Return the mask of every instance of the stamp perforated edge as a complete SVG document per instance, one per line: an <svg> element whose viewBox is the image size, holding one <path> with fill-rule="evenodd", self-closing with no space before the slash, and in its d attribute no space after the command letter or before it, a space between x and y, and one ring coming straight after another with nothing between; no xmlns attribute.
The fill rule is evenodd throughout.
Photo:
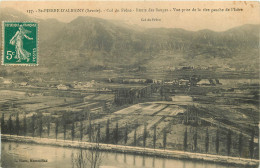
<svg viewBox="0 0 260 168"><path fill-rule="evenodd" d="M39 64L39 21L2 21L2 54L1 65L8 66L38 66ZM17 22L32 23L37 23L37 38L36 42L37 50L37 63L35 64L4 64L4 46L5 48L4 43L4 29L5 31L4 24L6 22Z"/></svg>

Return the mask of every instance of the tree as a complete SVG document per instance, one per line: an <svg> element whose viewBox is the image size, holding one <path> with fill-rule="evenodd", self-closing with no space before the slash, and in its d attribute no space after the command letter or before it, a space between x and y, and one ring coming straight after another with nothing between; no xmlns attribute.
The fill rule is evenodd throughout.
<svg viewBox="0 0 260 168"><path fill-rule="evenodd" d="M216 139L215 144L216 152L218 155L219 151L219 129L217 129L216 134Z"/></svg>
<svg viewBox="0 0 260 168"><path fill-rule="evenodd" d="M256 131L252 130L251 137L249 144L249 146L250 158L253 159L254 153L254 140L255 132Z"/></svg>
<svg viewBox="0 0 260 168"><path fill-rule="evenodd" d="M40 119L39 124L39 133L41 139L42 136L43 126L42 115L40 115L39 118Z"/></svg>
<svg viewBox="0 0 260 168"><path fill-rule="evenodd" d="M66 140L66 137L67 127L65 123L63 123L63 128L64 140Z"/></svg>
<svg viewBox="0 0 260 168"><path fill-rule="evenodd" d="M208 127L206 131L205 144L205 149L206 153L208 153L209 145L209 138Z"/></svg>
<svg viewBox="0 0 260 168"><path fill-rule="evenodd" d="M184 151L186 151L188 146L187 143L187 126L184 133L184 144L183 142L184 146Z"/></svg>
<svg viewBox="0 0 260 168"><path fill-rule="evenodd" d="M84 109L84 120L89 119L89 114L90 116L89 110L88 106L87 108L86 106Z"/></svg>
<svg viewBox="0 0 260 168"><path fill-rule="evenodd" d="M34 116L33 114L31 123L32 133L32 137L34 137L35 131L35 114Z"/></svg>
<svg viewBox="0 0 260 168"><path fill-rule="evenodd" d="M47 133L49 138L50 132L50 124L51 126L50 122L50 118L48 118L47 121Z"/></svg>
<svg viewBox="0 0 260 168"><path fill-rule="evenodd" d="M13 133L13 127L12 118L10 114L8 122L8 131L10 135Z"/></svg>
<svg viewBox="0 0 260 168"><path fill-rule="evenodd" d="M163 139L163 148L166 149L167 143L167 132L164 128Z"/></svg>
<svg viewBox="0 0 260 168"><path fill-rule="evenodd" d="M56 119L55 126L55 133L56 141L58 136L58 131L59 123L58 119Z"/></svg>
<svg viewBox="0 0 260 168"><path fill-rule="evenodd" d="M92 142L92 129L91 120L89 120L89 124L88 131L89 141Z"/></svg>
<svg viewBox="0 0 260 168"><path fill-rule="evenodd" d="M227 136L227 155L229 156L230 155L231 145L231 141L232 137L231 139L232 134L231 136L232 133L231 130L229 130Z"/></svg>
<svg viewBox="0 0 260 168"><path fill-rule="evenodd" d="M74 141L75 133L75 127L74 120L73 120L71 128L71 135L72 141Z"/></svg>
<svg viewBox="0 0 260 168"><path fill-rule="evenodd" d="M194 137L193 135L194 147L194 151L197 152L197 128L196 126Z"/></svg>
<svg viewBox="0 0 260 168"><path fill-rule="evenodd" d="M109 120L107 120L106 131L106 137L105 141L108 145L109 141Z"/></svg>
<svg viewBox="0 0 260 168"><path fill-rule="evenodd" d="M154 131L153 140L153 144L154 150L156 147L156 137L157 139L156 134L156 126L154 126Z"/></svg>
<svg viewBox="0 0 260 168"><path fill-rule="evenodd" d="M23 131L25 137L27 133L27 122L26 115L25 113L23 120Z"/></svg>
<svg viewBox="0 0 260 168"><path fill-rule="evenodd" d="M4 134L5 132L5 124L4 113L2 113L1 122L1 133Z"/></svg>
<svg viewBox="0 0 260 168"><path fill-rule="evenodd" d="M143 136L143 147L147 147L146 146L147 132L147 125L145 123L144 127Z"/></svg>
<svg viewBox="0 0 260 168"><path fill-rule="evenodd" d="M119 137L118 134L118 121L116 124L116 127L114 131L114 143L117 144L118 142Z"/></svg>
<svg viewBox="0 0 260 168"><path fill-rule="evenodd" d="M100 133L100 124L98 124L98 126L96 138L96 143L99 143L100 141L101 136Z"/></svg>
<svg viewBox="0 0 260 168"><path fill-rule="evenodd" d="M83 138L83 123L84 122L80 121L80 138L81 142Z"/></svg>
<svg viewBox="0 0 260 168"><path fill-rule="evenodd" d="M109 112L109 110L107 106L106 102L103 102L103 111L105 112Z"/></svg>
<svg viewBox="0 0 260 168"><path fill-rule="evenodd" d="M128 127L126 123L125 128L125 133L124 140L125 146L127 144L128 136Z"/></svg>
<svg viewBox="0 0 260 168"><path fill-rule="evenodd" d="M67 122L65 116L65 114L63 114L62 119L63 128L64 140L66 140L66 134L67 130L66 132L67 127L66 126Z"/></svg>
<svg viewBox="0 0 260 168"><path fill-rule="evenodd" d="M71 155L73 162L71 163L73 163L72 167L81 168L98 168L100 165L102 161L102 153L99 148L100 148L100 145L98 139L98 130L95 134L93 130L92 138L91 141L97 143L93 144L92 148L88 150L79 150L77 154L75 155ZM100 123L98 127L99 129L100 127Z"/></svg>
<svg viewBox="0 0 260 168"><path fill-rule="evenodd" d="M136 128L135 126L134 137L134 146L138 145L137 144L137 135Z"/></svg>
<svg viewBox="0 0 260 168"><path fill-rule="evenodd" d="M243 137L242 132L240 132L239 136L238 149L240 158L241 157L243 144Z"/></svg>

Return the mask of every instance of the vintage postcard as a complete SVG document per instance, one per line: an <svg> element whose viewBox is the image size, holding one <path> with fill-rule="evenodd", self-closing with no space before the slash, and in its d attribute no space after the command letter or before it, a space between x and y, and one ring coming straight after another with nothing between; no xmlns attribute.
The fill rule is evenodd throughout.
<svg viewBox="0 0 260 168"><path fill-rule="evenodd" d="M0 101L1 135L0 141L1 167L6 168L246 168L259 168L259 72L260 7L258 1L139 1L56 1L0 1L1 56L0 75Z"/></svg>

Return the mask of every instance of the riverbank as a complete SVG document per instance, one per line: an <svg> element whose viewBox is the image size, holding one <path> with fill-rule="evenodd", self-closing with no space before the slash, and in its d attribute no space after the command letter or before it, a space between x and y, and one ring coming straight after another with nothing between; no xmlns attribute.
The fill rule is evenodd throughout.
<svg viewBox="0 0 260 168"><path fill-rule="evenodd" d="M254 167L258 167L259 163L259 160L253 159L241 158L235 157L231 157L219 155L204 154L187 152L174 150L166 150L146 148L139 147L127 146L108 144L99 144L99 149L103 151L126 153L145 155L151 156L171 158L192 160L212 162L220 164L228 164L242 166ZM98 146L94 143L84 142L65 140L60 140L44 138L22 137L24 136L7 135L1 134L1 141L8 141L22 143L30 143L42 145L47 145L63 147L79 148L88 149Z"/></svg>

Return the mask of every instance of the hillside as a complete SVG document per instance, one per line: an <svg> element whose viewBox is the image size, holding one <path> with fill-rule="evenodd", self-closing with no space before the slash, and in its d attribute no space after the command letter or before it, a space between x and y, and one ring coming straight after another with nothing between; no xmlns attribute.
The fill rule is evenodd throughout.
<svg viewBox="0 0 260 168"><path fill-rule="evenodd" d="M62 23L55 19L37 20L39 23L40 65L37 70L40 72L57 72L61 73L72 72L79 73L88 71L111 70L116 70L120 69L126 71L137 68L141 66L146 68L148 72L169 70L184 66L216 67L220 69L229 69L237 71L253 71L258 74L259 66L259 31L260 25L245 25L233 28L223 32L216 32L209 30L191 31L187 31L183 29L169 28L155 28L151 29L137 28L133 26L127 27L125 23L90 17L79 17L68 23ZM35 20L17 11L8 9L1 9L0 14L1 21L6 20L27 20L31 21ZM3 67L7 71L11 69L8 67ZM22 68L26 71L26 68Z"/></svg>

